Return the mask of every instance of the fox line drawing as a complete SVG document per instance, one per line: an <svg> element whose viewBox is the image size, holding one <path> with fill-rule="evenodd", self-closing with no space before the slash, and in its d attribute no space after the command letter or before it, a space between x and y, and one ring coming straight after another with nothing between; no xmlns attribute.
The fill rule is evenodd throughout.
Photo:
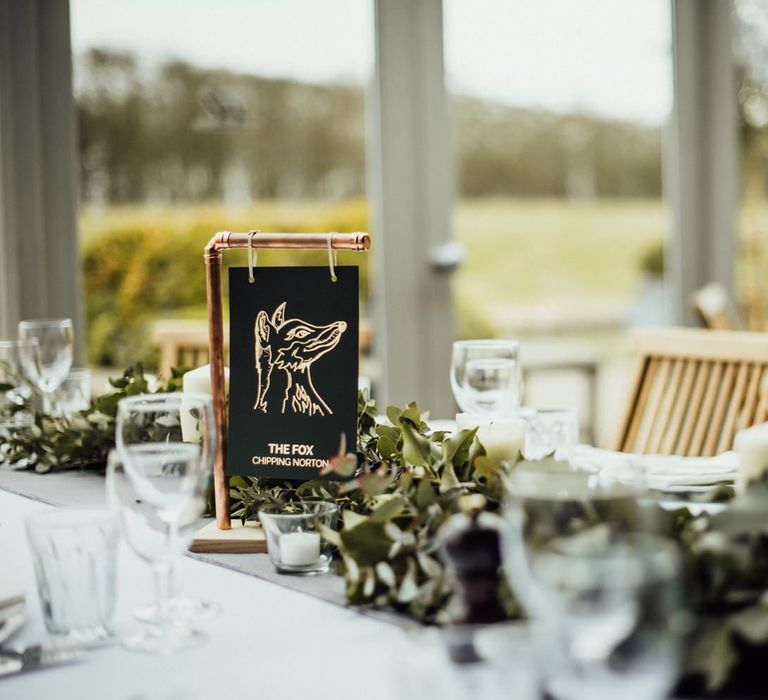
<svg viewBox="0 0 768 700"><path fill-rule="evenodd" d="M279 395L283 382L277 381L275 370L284 372L285 385L280 408L282 414L289 412L310 415L329 415L334 413L317 391L312 381L311 368L313 363L336 347L347 328L346 322L338 321L325 325L315 325L298 318L285 318L286 301L276 308L271 317L262 309L257 315L254 328L255 342L255 360L257 372L256 399L253 410L266 413L275 394Z"/></svg>

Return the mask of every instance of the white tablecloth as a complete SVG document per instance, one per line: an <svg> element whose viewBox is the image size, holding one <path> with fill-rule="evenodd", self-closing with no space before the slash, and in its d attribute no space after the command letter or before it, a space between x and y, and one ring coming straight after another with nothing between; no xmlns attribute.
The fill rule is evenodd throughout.
<svg viewBox="0 0 768 700"><path fill-rule="evenodd" d="M76 700L220 700L226 697L290 698L397 698L389 655L406 639L403 630L261 580L184 557L179 563L179 580L190 594L219 601L224 613L201 626L210 637L202 647L168 656L152 656L129 652L117 646L94 651L82 662L0 680L1 700L29 699ZM34 575L23 526L23 517L49 507L0 490L0 590L26 592L29 623L12 641L25 644L46 639L34 583ZM151 583L148 568L126 549L120 551L117 626L122 632L136 626L129 612L151 598Z"/></svg>
<svg viewBox="0 0 768 700"><path fill-rule="evenodd" d="M443 700L499 700L513 697L517 700L536 700L536 679L527 648L496 649L497 663L459 669L448 662L444 649L429 632L406 632L401 628L263 580L184 556L178 563L178 580L188 594L218 601L224 613L200 626L209 636L203 647L166 656L152 656L125 650L118 644L91 652L84 661L0 679L0 700L222 700L226 698L291 698L376 700L439 697ZM25 592L29 622L12 640L14 647L46 641L23 520L26 515L52 507L0 489L0 592ZM123 544L119 553L117 625L119 635L139 626L130 613L153 596L149 569Z"/></svg>

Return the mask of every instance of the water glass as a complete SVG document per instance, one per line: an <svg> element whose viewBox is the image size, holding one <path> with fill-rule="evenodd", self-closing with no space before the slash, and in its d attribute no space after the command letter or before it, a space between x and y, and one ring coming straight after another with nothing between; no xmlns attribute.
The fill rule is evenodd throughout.
<svg viewBox="0 0 768 700"><path fill-rule="evenodd" d="M685 624L679 555L673 542L645 534L610 535L602 531L584 533L548 546L532 554L530 568L536 591L529 613L533 616L534 639L547 689L558 700L661 700L666 697L677 676L680 658L681 637Z"/></svg>
<svg viewBox="0 0 768 700"><path fill-rule="evenodd" d="M74 334L72 319L41 319L37 320L23 320L18 324L19 338L24 341L37 340L36 344L25 345L21 350L21 359L25 374L41 390L43 397L43 409L45 413L57 414L57 406L54 400L54 393L65 379L70 370L73 359Z"/></svg>
<svg viewBox="0 0 768 700"><path fill-rule="evenodd" d="M677 660L677 621L680 610L679 563L664 541L653 535L657 527L656 510L638 487L597 473L573 468L566 461L521 462L505 478L506 499L503 513L508 526L503 532L503 568L516 595L533 622L536 643L552 695L560 700L579 700L623 697L653 700L662 696L674 677ZM657 551L663 552L659 561L654 557Z"/></svg>
<svg viewBox="0 0 768 700"><path fill-rule="evenodd" d="M454 397L462 412L478 412L496 417L502 417L515 412L519 405L522 388L521 370L519 360L519 343L513 340L493 339L483 340L462 340L453 342L450 382ZM492 361L507 361L497 365ZM479 394L483 394L482 401L478 402Z"/></svg>
<svg viewBox="0 0 768 700"><path fill-rule="evenodd" d="M266 535L268 553L273 564L279 572L297 574L315 574L328 572L333 553L333 546L321 537L318 526L335 529L339 506L330 502L304 502L282 506L268 506L258 511L259 518Z"/></svg>
<svg viewBox="0 0 768 700"><path fill-rule="evenodd" d="M579 429L578 418L575 410L555 408L551 409L536 409L524 417L527 421L525 457L534 461L540 459L553 453L556 459L569 461L572 457L574 449L578 441Z"/></svg>
<svg viewBox="0 0 768 700"><path fill-rule="evenodd" d="M472 641L478 658L475 662L457 663L450 659L450 646L454 641L451 629L430 626L409 628L393 653L398 671L392 677L390 696L403 700L422 700L426 698L439 698L443 700L466 700L473 698L488 700L534 699L539 697L538 679L535 669L530 641L524 624L497 624L493 625L478 625L473 632Z"/></svg>
<svg viewBox="0 0 768 700"><path fill-rule="evenodd" d="M504 568L516 595L524 606L528 607L528 597L535 589L532 583L530 571L530 559L533 554L555 543L583 532L600 528L616 535L653 531L655 511L646 507L642 499L644 493L635 486L602 477L598 473L572 468L568 463L554 461L538 462L522 461L504 478L505 498L503 514L508 526L503 532Z"/></svg>
<svg viewBox="0 0 768 700"><path fill-rule="evenodd" d="M32 405L32 390L22 370L21 357L21 349L37 341L0 340L0 434L31 427L34 422L34 417Z"/></svg>
<svg viewBox="0 0 768 700"><path fill-rule="evenodd" d="M55 638L80 644L97 642L112 637L115 602L118 532L116 520L110 511L61 508L33 514L26 518L26 530L32 552L39 596L46 628Z"/></svg>
<svg viewBox="0 0 768 700"><path fill-rule="evenodd" d="M62 415L69 416L89 408L91 401L91 371L87 368L72 368L54 394L54 401Z"/></svg>

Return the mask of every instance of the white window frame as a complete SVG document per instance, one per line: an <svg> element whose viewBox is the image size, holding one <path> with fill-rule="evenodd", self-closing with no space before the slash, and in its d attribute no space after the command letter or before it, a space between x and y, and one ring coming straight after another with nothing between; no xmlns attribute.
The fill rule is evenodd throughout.
<svg viewBox="0 0 768 700"><path fill-rule="evenodd" d="M81 269L77 231L76 116L72 88L69 0L0 0L0 337L15 337L18 320L23 318L70 317L74 320L78 344L75 361L82 362L85 336L82 312Z"/></svg>
<svg viewBox="0 0 768 700"><path fill-rule="evenodd" d="M375 0L376 72L369 98L369 186L377 272L374 296L377 353L382 368L381 403L419 399L437 415L451 415L453 408L447 381L453 331L452 256L443 254L451 240L453 187L448 105L443 76L442 0ZM77 227L76 129L72 79L68 0L0 1L0 335L14 336L17 321L22 317L73 316L82 347L84 337ZM736 243L735 226L738 186L738 140L732 40L732 0L669 0L673 19L674 109L665 150L664 185L674 218L667 259L669 299L676 323L693 323L689 302L690 293L707 282L718 281L733 293Z"/></svg>
<svg viewBox="0 0 768 700"><path fill-rule="evenodd" d="M673 44L673 75L674 95L672 119L664 155L665 194L672 213L672 234L668 240L666 281L672 320L679 325L697 325L691 303L691 294L706 284L714 282L723 284L731 299L735 299L735 265L737 245L736 222L739 188L739 154L737 102L733 42L734 25L732 0L671 0Z"/></svg>

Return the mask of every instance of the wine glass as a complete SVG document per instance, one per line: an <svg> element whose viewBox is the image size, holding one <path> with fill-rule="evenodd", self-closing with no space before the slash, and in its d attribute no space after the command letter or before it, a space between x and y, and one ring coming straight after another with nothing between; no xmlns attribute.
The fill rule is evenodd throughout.
<svg viewBox="0 0 768 700"><path fill-rule="evenodd" d="M54 394L69 373L73 359L74 333L72 319L37 319L21 321L18 326L19 339L23 341L36 340L36 343L28 343L20 347L22 365L26 374L42 393L43 403L43 411L48 414L56 414L58 409Z"/></svg>
<svg viewBox="0 0 768 700"><path fill-rule="evenodd" d="M469 413L478 413L499 417L512 414L519 407L522 385L519 357L519 343L512 340L456 340L453 345L450 381L454 397L461 411ZM483 398L478 394L487 394ZM492 401L489 396L495 397Z"/></svg>
<svg viewBox="0 0 768 700"><path fill-rule="evenodd" d="M184 625L180 615L169 606L169 583L173 562L181 550L180 530L199 518L202 484L212 470L216 440L212 402L210 396L185 393L134 396L118 402L116 446L145 518L150 527L164 534L164 544L159 553L150 557L156 583L156 626L125 639L124 643L130 648L150 652L166 652L191 646L203 640L203 634ZM200 437L199 443L184 442L181 433L182 417L187 413L195 417Z"/></svg>
<svg viewBox="0 0 768 700"><path fill-rule="evenodd" d="M55 392L55 398L60 414L64 416L73 416L80 411L88 409L91 403L92 386L91 370L87 368L72 368Z"/></svg>
<svg viewBox="0 0 768 700"><path fill-rule="evenodd" d="M470 360L466 362L462 392L463 399L466 403L468 413L475 415L484 415L490 418L498 418L510 415L519 405L519 374L517 361L509 359L484 358Z"/></svg>
<svg viewBox="0 0 768 700"><path fill-rule="evenodd" d="M0 435L10 434L20 429L30 428L35 423L31 403L32 390L22 370L21 353L25 346L36 344L36 340L0 340Z"/></svg>
<svg viewBox="0 0 768 700"><path fill-rule="evenodd" d="M130 547L141 559L151 564L154 560L165 556L167 532L167 527L148 510L146 505L139 497L126 471L122 460L116 450L110 450L107 461L107 496L111 507L117 512L123 534ZM207 619L220 612L220 606L215 602L193 598L176 589L176 558L170 560L167 608L172 618L188 622L194 622ZM205 494L208 480L204 479L206 488L201 489L198 497L190 501L189 508L180 519L175 543L180 556L184 553L200 527L201 517L205 510ZM158 624L162 618L157 603L153 602L134 609L134 617L143 622Z"/></svg>

